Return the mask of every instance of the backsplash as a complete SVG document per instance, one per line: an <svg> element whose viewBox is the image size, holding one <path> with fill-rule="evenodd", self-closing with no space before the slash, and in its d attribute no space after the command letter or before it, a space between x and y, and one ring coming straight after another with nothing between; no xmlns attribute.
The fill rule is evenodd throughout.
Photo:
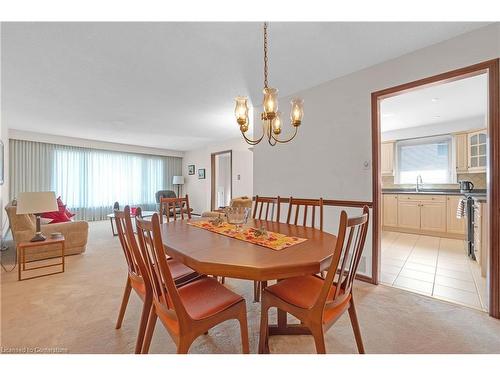
<svg viewBox="0 0 500 375"><path fill-rule="evenodd" d="M487 189L486 180L486 173L466 173L457 175L457 180L467 180L471 181L474 185L475 189ZM394 184L394 176L382 176L382 188L411 188L415 187L415 184L404 184L398 185ZM423 188L436 189L442 188L445 189L460 189L458 184L426 184L424 180Z"/></svg>

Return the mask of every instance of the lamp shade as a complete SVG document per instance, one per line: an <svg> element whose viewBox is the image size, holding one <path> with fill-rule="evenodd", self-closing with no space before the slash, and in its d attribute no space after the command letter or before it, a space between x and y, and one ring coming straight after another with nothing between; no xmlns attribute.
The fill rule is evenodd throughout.
<svg viewBox="0 0 500 375"><path fill-rule="evenodd" d="M173 176L173 185L183 185L184 183L184 177L182 176Z"/></svg>
<svg viewBox="0 0 500 375"><path fill-rule="evenodd" d="M17 200L17 205L16 214L39 214L41 213L58 211L58 207L55 194L54 192L23 192L19 194Z"/></svg>

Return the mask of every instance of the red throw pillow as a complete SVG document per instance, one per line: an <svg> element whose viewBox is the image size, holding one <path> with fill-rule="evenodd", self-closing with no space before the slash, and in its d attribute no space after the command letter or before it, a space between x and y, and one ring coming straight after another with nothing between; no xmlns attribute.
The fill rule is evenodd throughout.
<svg viewBox="0 0 500 375"><path fill-rule="evenodd" d="M51 224L56 223L68 222L72 220L66 215L64 211L56 211L54 212L50 212L41 214L41 217L51 219L53 220L49 223Z"/></svg>
<svg viewBox="0 0 500 375"><path fill-rule="evenodd" d="M57 203L59 208L59 211L61 211L61 207L64 207L64 211L67 217L71 219L72 217L76 215L76 214L70 212L66 207L62 201L61 197L60 195L57 199Z"/></svg>

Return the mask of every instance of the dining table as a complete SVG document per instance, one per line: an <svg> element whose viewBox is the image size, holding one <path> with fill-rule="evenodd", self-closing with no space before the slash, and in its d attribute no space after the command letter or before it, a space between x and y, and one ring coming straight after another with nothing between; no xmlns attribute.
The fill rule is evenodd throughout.
<svg viewBox="0 0 500 375"><path fill-rule="evenodd" d="M200 274L221 276L231 278L259 281L280 280L293 277L320 273L329 267L337 239L335 235L314 228L258 219L249 219L243 228L254 228L305 239L305 241L280 250L276 250L214 232L189 224L189 222L202 219L193 219L187 220L178 220L162 224L161 228L163 245L167 254L173 258L183 263ZM277 324L269 325L269 335L287 335L310 334L309 329L301 324L289 324L286 311L278 310L277 319Z"/></svg>

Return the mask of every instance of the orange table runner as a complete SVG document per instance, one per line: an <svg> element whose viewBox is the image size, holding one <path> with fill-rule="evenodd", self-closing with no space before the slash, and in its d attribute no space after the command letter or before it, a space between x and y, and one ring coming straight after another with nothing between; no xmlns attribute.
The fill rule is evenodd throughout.
<svg viewBox="0 0 500 375"><path fill-rule="evenodd" d="M240 232L236 231L235 226L224 221L220 226L216 226L208 221L193 221L187 223L189 225L208 230L212 232L220 234L269 248L273 250L281 250L305 241L308 239L296 237L290 237L283 234L268 231L267 235L256 236L256 228L245 228Z"/></svg>

